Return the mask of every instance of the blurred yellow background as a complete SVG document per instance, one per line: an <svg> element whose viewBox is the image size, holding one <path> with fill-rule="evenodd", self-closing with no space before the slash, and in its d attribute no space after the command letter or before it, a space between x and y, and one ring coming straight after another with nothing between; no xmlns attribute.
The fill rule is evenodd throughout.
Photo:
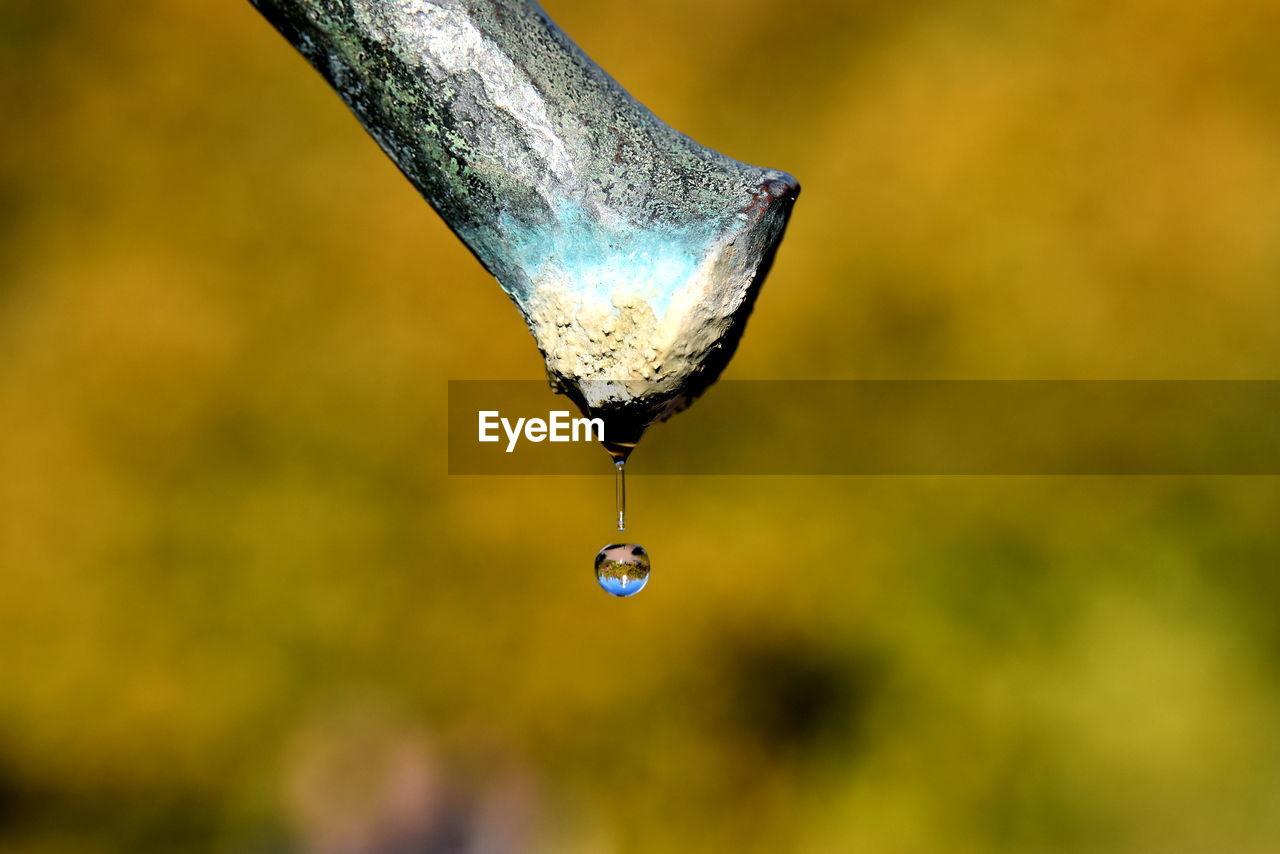
<svg viewBox="0 0 1280 854"><path fill-rule="evenodd" d="M653 555L654 579L639 598L615 602L594 586L590 560L611 537L612 484L606 477L450 478L444 473L446 379L540 377L541 360L515 309L303 60L245 3L10 0L0 33L5 132L0 142L0 852L871 852L1273 852L1280 849L1280 485L1275 478L632 478L633 537ZM1280 4L1139 0L1097 2L658 0L639 4L549 0L545 7L590 54L663 119L727 155L794 173L806 189L728 378L1277 378L1280 350ZM724 424L725 441L752 443L749 425Z"/></svg>

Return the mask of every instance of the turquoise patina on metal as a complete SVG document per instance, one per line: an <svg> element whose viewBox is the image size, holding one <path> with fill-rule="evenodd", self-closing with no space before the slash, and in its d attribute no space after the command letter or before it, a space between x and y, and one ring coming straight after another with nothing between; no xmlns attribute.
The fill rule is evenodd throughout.
<svg viewBox="0 0 1280 854"><path fill-rule="evenodd" d="M533 1L511 0L252 0L259 10L325 77L391 158L493 275L519 308L542 351L552 385L592 413L603 415L619 442L635 441L648 423L683 406L716 379L735 347L800 188L788 174L741 163L698 144L659 120L586 56Z"/></svg>

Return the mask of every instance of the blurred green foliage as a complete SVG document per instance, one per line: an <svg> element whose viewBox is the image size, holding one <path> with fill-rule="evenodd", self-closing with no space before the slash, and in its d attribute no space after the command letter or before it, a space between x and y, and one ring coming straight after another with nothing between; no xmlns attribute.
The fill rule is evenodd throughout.
<svg viewBox="0 0 1280 854"><path fill-rule="evenodd" d="M15 0L0 15L0 83L7 124L0 148L0 852L443 851L450 832L500 851L1268 852L1280 849L1279 485L1274 478L632 478L632 536L653 555L655 577L636 600L614 601L594 585L591 559L611 535L612 481L600 478L450 478L444 474L445 379L540 376L540 359L515 310L318 78L247 4ZM1107 2L656 0L642 4L547 0L547 9L603 65L668 122L726 154L793 172L805 186L789 235L729 375L740 378L1277 378L1280 310L1280 4L1148 0ZM751 444L750 426L725 423L725 440Z"/></svg>

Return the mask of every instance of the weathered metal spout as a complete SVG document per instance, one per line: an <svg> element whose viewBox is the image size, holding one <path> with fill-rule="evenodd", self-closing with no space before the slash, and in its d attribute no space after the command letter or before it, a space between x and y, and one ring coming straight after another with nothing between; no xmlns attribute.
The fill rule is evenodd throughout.
<svg viewBox="0 0 1280 854"><path fill-rule="evenodd" d="M590 413L606 416L614 454L623 456L649 423L685 405L717 378L735 347L800 188L791 175L738 162L701 146L657 119L593 62L530 0L251 0L260 11L327 79L389 156L498 281L520 310L538 343L552 384Z"/></svg>

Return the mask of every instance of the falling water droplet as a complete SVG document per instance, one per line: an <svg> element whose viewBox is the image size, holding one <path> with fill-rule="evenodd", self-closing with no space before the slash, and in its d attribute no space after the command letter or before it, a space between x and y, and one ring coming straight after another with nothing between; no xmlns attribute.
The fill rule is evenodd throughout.
<svg viewBox="0 0 1280 854"><path fill-rule="evenodd" d="M650 571L650 560L644 548L634 544L611 544L602 548L595 558L595 570L598 582L602 589L614 596L627 597L634 595L644 588L648 582Z"/></svg>

